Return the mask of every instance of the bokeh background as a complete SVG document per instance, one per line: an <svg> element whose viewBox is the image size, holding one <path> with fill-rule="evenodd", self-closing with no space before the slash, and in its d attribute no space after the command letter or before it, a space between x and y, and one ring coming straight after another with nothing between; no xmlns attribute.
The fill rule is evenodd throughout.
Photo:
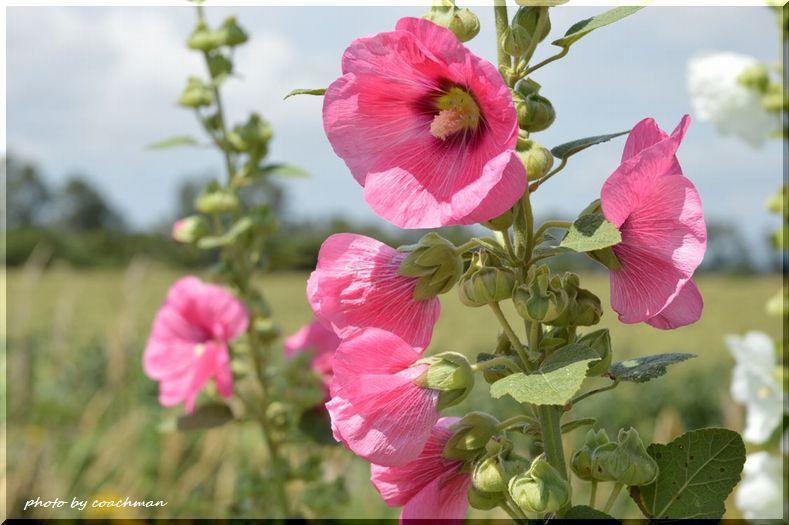
<svg viewBox="0 0 789 525"><path fill-rule="evenodd" d="M196 20L193 8L13 8L7 10L6 264L5 384L8 469L2 480L7 493L7 515L20 516L25 501L36 497L165 499L170 503L156 517L254 517L255 492L240 482L267 461L256 429L241 423L206 432L177 433L163 425L174 413L156 405L157 386L142 375L141 356L152 318L170 283L186 273L203 274L212 260L207 254L174 244L167 235L173 220L189 213L195 195L208 179L221 176L222 158L212 149L145 150L146 145L168 136L200 133L194 115L174 104L188 75L204 74L202 60L183 45ZM686 175L698 186L708 219L710 244L698 282L707 305L700 323L662 334L649 327L618 324L612 311L605 311L603 326L611 329L616 359L670 351L695 352L700 357L674 367L667 376L642 386L625 385L579 406L579 413L599 416L609 432L633 424L646 440L666 442L686 429L715 425L742 428L742 410L727 397L732 362L722 342L723 335L757 329L781 337L781 319L764 316L764 303L781 285L781 263L767 240L781 219L766 212L763 204L783 180L780 140L755 148L717 134L711 126L695 122L678 153ZM391 29L398 17L422 15L421 7L295 7L227 8L209 6L206 15L215 23L234 13L252 38L235 56L237 75L222 88L231 122L258 110L275 128L270 158L306 169L308 178L281 178L259 190L284 216L268 274L262 281L285 335L311 319L303 288L322 240L334 231L366 232L397 246L424 232L401 233L377 218L363 203L362 193L323 135L319 97L282 98L294 88L324 87L339 75L341 53L353 38ZM648 8L577 43L567 58L540 71L535 77L558 111L555 125L535 138L548 148L576 138L625 130L648 115L670 130L691 107L686 87L686 61L700 52L722 50L743 52L767 63L780 58L774 15L766 8L663 8ZM600 185L617 165L623 143L620 139L588 149L538 192L534 210L540 218L572 218L599 194ZM431 348L474 354L492 349L498 327L492 315L465 308L449 293ZM327 464L348 475L334 517L358 518L392 516L369 483L367 466L338 449L326 448ZM468 47L491 60L496 57L491 8L477 7L483 29ZM605 9L566 7L551 10L554 37L574 23ZM563 263L584 274L585 283L607 303L607 277L591 266ZM43 509L23 516L56 517L85 516L71 511ZM484 383L456 412L485 403ZM618 514L637 516L635 506L623 496ZM470 231L456 228L442 233L460 241ZM554 52L545 44L537 51L537 61ZM146 516L129 511L112 516Z"/></svg>

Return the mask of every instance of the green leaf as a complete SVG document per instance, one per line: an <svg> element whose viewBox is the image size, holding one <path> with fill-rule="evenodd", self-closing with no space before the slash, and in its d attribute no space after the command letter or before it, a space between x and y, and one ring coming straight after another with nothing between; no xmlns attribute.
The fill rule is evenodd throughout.
<svg viewBox="0 0 789 525"><path fill-rule="evenodd" d="M621 242L621 234L617 228L609 222L600 214L589 214L582 216L575 220L564 239L560 242L560 247L568 248L577 252L586 252L598 250L612 246Z"/></svg>
<svg viewBox="0 0 789 525"><path fill-rule="evenodd" d="M210 402L197 407L191 414L184 414L177 419L176 425L176 429L182 431L200 430L214 428L222 425L234 419L233 413L228 406L222 403L214 402Z"/></svg>
<svg viewBox="0 0 789 525"><path fill-rule="evenodd" d="M317 407L306 411L301 414L298 424L299 429L307 436L316 443L326 445L337 445L332 435L331 424L328 412L320 405Z"/></svg>
<svg viewBox="0 0 789 525"><path fill-rule="evenodd" d="M609 369L608 374L611 378L620 381L627 381L631 382L642 383L661 376L665 374L667 366L676 363L681 362L697 356L695 354L687 353L666 353L636 358L614 363Z"/></svg>
<svg viewBox="0 0 789 525"><path fill-rule="evenodd" d="M569 519L567 520L578 519L612 520L619 522L615 518L605 513L585 505L579 505L571 508L562 516L562 519Z"/></svg>
<svg viewBox="0 0 789 525"><path fill-rule="evenodd" d="M635 13L645 6L627 6L625 7L616 7L601 14L578 22L570 27L563 37L552 42L553 45L565 48L569 47L578 40L594 30L605 26L620 20Z"/></svg>
<svg viewBox="0 0 789 525"><path fill-rule="evenodd" d="M499 398L506 394L511 396L518 402L539 405L564 405L580 388L586 376L586 370L591 363L599 360L599 356L588 346L576 343L561 348L548 356L537 371L528 374L518 373L510 375L493 383L490 390L492 397Z"/></svg>
<svg viewBox="0 0 789 525"><path fill-rule="evenodd" d="M144 149L152 150L165 149L183 146L199 146L200 144L195 138L185 135L180 136L175 136L153 143L146 145Z"/></svg>
<svg viewBox="0 0 789 525"><path fill-rule="evenodd" d="M321 96L325 94L327 88L316 88L312 89L295 89L290 92L285 96L283 100L285 100L293 96L300 95L310 95Z"/></svg>
<svg viewBox="0 0 789 525"><path fill-rule="evenodd" d="M721 428L707 428L686 433L667 445L651 444L646 451L657 461L659 472L657 479L650 485L631 488L630 493L646 517L660 519L720 519L725 511L724 502L739 480L745 459L745 447L740 435L733 431Z"/></svg>
<svg viewBox="0 0 789 525"><path fill-rule="evenodd" d="M594 145L602 143L629 133L629 131L624 131L616 133L594 136L579 139L559 145L551 149L552 155L560 159L564 160L577 153Z"/></svg>
<svg viewBox="0 0 789 525"><path fill-rule="evenodd" d="M294 177L309 177L309 173L301 168L286 164L270 164L262 167L260 170L261 174L268 175L274 175Z"/></svg>

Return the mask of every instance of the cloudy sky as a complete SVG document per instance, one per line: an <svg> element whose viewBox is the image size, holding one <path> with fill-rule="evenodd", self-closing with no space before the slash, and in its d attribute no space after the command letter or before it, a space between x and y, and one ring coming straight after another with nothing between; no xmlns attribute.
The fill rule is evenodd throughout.
<svg viewBox="0 0 789 525"><path fill-rule="evenodd" d="M188 75L204 74L200 57L182 44L196 21L192 7L91 8L15 7L7 10L7 150L37 163L54 185L76 172L86 174L138 228L157 223L172 213L176 188L185 178L207 173L221 174L222 163L216 151L183 149L153 152L144 150L145 144L176 134L200 134L192 114L174 104ZM772 13L764 8L661 8L648 8L627 19L591 34L575 45L567 58L540 71L535 78L558 110L555 126L534 138L549 147L577 138L627 129L645 116L655 117L664 128L672 129L690 107L685 78L687 59L701 52L723 50L745 53L765 61L777 60L777 33ZM297 87L324 87L339 75L341 53L353 38L392 29L399 16L420 16L425 10L417 7L325 8L208 8L208 18L216 24L233 12L253 38L236 53L237 77L226 83L224 93L231 121L241 120L250 110L260 111L272 124L276 132L271 159L297 164L313 174L309 179L286 181L291 215L318 217L340 214L358 219L379 221L363 202L361 190L332 151L322 131L319 97L300 97L282 101L283 95ZM764 210L764 202L781 182L782 151L777 141L755 150L735 139L719 137L710 124L694 122L679 152L685 172L699 188L708 216L741 222L754 237L777 224ZM603 180L616 167L623 143L622 138L576 156L568 168L538 192L537 213L553 210L570 217L598 195ZM494 61L495 51L491 8L477 7L483 30L468 46L475 52ZM552 9L553 37L561 34L574 22L605 9L568 7ZM556 52L544 44L537 53L537 59Z"/></svg>

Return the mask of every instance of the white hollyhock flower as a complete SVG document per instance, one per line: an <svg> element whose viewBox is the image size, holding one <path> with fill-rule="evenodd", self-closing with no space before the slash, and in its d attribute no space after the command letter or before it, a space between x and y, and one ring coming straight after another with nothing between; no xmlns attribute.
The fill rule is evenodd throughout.
<svg viewBox="0 0 789 525"><path fill-rule="evenodd" d="M776 366L776 356L772 339L763 332L751 331L742 336L730 335L725 337L725 342L736 362L732 375L731 394L734 400L746 406L746 427L743 434L745 440L754 443L764 443L781 422L783 414L782 387L775 374Z"/></svg>
<svg viewBox="0 0 789 525"><path fill-rule="evenodd" d="M728 53L711 53L698 55L689 60L687 68L687 83L695 116L700 120L713 123L722 135L735 135L752 146L761 146L770 133L778 128L779 118L766 112L762 107L759 93L740 84L737 79L740 74L748 68L760 64L755 58L745 55Z"/></svg>
<svg viewBox="0 0 789 525"><path fill-rule="evenodd" d="M743 478L736 492L735 503L746 519L753 521L757 520L782 519L783 515L783 464L781 456L772 456L766 452L758 452L747 455L743 470Z"/></svg>

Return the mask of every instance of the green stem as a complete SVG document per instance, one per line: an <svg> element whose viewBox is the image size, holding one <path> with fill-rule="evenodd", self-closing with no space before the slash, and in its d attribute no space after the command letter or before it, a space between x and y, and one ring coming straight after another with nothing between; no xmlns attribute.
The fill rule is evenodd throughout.
<svg viewBox="0 0 789 525"><path fill-rule="evenodd" d="M539 422L535 419L529 416L525 415L516 415L505 420L499 423L496 427L497 430L505 430L512 427L516 426L527 425L538 426Z"/></svg>
<svg viewBox="0 0 789 525"><path fill-rule="evenodd" d="M540 405L538 408L538 414L541 426L543 446L548 463L558 470L564 479L567 479L567 472L563 449L560 419L562 408L557 406L547 405Z"/></svg>
<svg viewBox="0 0 789 525"><path fill-rule="evenodd" d="M472 239L459 246L455 247L455 252L457 255L461 255L473 249L478 247L478 243L473 239Z"/></svg>
<svg viewBox="0 0 789 525"><path fill-rule="evenodd" d="M501 356L489 360L481 361L471 365L471 371L482 371L497 366L504 366L512 372L516 373L522 371L513 360L505 356Z"/></svg>
<svg viewBox="0 0 789 525"><path fill-rule="evenodd" d="M530 370L532 369L531 363L528 358L526 350L504 315L498 303L493 301L490 306L511 343L516 350L520 358L525 369Z"/></svg>
<svg viewBox="0 0 789 525"><path fill-rule="evenodd" d="M509 25L509 20L506 3L506 0L494 0L494 11L496 34L496 42L498 63L500 72L504 75L504 68L510 69L511 65L511 58L504 50L501 44L501 37L508 27Z"/></svg>
<svg viewBox="0 0 789 525"><path fill-rule="evenodd" d="M591 482L591 487L590 494L589 505L591 508L595 508L597 488L598 486L598 481L593 479Z"/></svg>
<svg viewBox="0 0 789 525"><path fill-rule="evenodd" d="M508 254L513 260L517 260L515 253L512 243L510 238L509 231L496 231L495 234L497 238L500 242L505 248Z"/></svg>
<svg viewBox="0 0 789 525"><path fill-rule="evenodd" d="M536 49L539 42L538 37L543 31L548 20L548 7L539 7L538 19L534 29L532 41L530 42L529 47L523 56L522 59L527 65L529 60L530 61Z"/></svg>
<svg viewBox="0 0 789 525"><path fill-rule="evenodd" d="M543 223L537 230L535 234L534 239L535 245L539 245L542 241L547 230L552 228L559 229L567 229L572 226L572 222L569 221L551 220Z"/></svg>
<svg viewBox="0 0 789 525"><path fill-rule="evenodd" d="M568 158L566 157L561 159L560 164L553 170L539 179L536 180L529 185L528 192L530 193L535 191L545 182L555 175L563 170L567 164Z"/></svg>
<svg viewBox="0 0 789 525"><path fill-rule="evenodd" d="M527 261L531 259L534 246L534 220L533 213L530 201L530 193L527 189L521 200L526 221L527 229L526 233L527 237L526 253Z"/></svg>
<svg viewBox="0 0 789 525"><path fill-rule="evenodd" d="M556 54L529 68L524 72L524 76L527 76L535 71L556 60L563 58L569 51L569 47L564 47L562 51Z"/></svg>
<svg viewBox="0 0 789 525"><path fill-rule="evenodd" d="M614 486L604 507L602 512L608 513L613 506L620 492L623 487L622 483L617 482Z"/></svg>
<svg viewBox="0 0 789 525"><path fill-rule="evenodd" d="M570 401L570 405L575 405L580 401L591 396L610 390L618 386L619 382L618 380L614 380L611 384L585 393L578 396Z"/></svg>

